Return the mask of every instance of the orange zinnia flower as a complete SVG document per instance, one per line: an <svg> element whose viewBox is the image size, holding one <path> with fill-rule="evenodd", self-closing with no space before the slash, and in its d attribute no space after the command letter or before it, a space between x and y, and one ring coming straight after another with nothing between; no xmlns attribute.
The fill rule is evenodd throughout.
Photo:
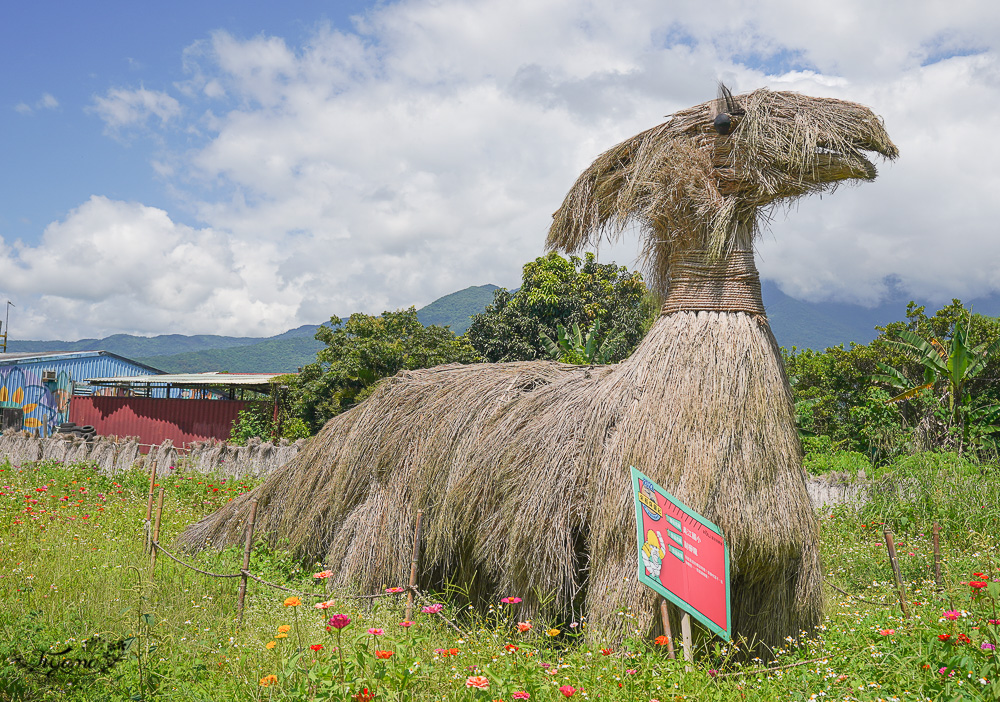
<svg viewBox="0 0 1000 702"><path fill-rule="evenodd" d="M375 654L376 658L381 659L389 659L393 655L393 651L375 650Z"/></svg>
<svg viewBox="0 0 1000 702"><path fill-rule="evenodd" d="M518 631L524 633L532 629L532 624L529 622L519 622L517 625Z"/></svg>
<svg viewBox="0 0 1000 702"><path fill-rule="evenodd" d="M302 604L300 599L296 596L291 596L284 601L284 606L289 607L293 607L298 606Z"/></svg>
<svg viewBox="0 0 1000 702"><path fill-rule="evenodd" d="M264 677L260 679L260 687L268 687L277 684L278 680L277 676L273 674Z"/></svg>
<svg viewBox="0 0 1000 702"><path fill-rule="evenodd" d="M669 643L668 637L664 635L659 635L661 636L656 637L655 642L656 644L661 646L666 645Z"/></svg>

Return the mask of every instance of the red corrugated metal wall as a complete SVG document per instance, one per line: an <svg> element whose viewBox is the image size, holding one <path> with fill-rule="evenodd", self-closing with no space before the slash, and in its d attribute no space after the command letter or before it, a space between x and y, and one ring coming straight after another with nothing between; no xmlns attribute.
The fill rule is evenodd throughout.
<svg viewBox="0 0 1000 702"><path fill-rule="evenodd" d="M73 396L70 405L70 421L80 425L93 425L98 435L139 436L141 443L158 444L169 438L177 445L211 438L227 440L239 411L255 403L241 401L120 397Z"/></svg>

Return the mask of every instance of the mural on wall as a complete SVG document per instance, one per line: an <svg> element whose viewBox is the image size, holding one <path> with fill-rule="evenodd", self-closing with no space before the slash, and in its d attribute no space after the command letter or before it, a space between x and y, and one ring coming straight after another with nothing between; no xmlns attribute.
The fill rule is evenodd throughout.
<svg viewBox="0 0 1000 702"><path fill-rule="evenodd" d="M36 430L44 434L52 433L60 423L68 421L70 400L72 395L72 385L70 375L65 371L60 371L54 382L41 380L42 371L15 366L0 367L0 407L19 408L23 410L23 429Z"/></svg>

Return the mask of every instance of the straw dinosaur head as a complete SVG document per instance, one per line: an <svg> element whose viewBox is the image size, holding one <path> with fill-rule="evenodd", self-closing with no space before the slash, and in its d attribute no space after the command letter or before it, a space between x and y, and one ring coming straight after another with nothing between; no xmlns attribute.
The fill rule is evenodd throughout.
<svg viewBox="0 0 1000 702"><path fill-rule="evenodd" d="M632 137L602 154L579 178L554 216L546 246L572 252L597 243L603 235L616 240L632 222L640 225L644 235L644 253L651 285L663 289L669 276L670 261L674 254L696 250L723 257L732 250L750 248L760 220L767 217L771 206L815 192L832 190L843 181L874 180L877 171L866 152L893 159L899 154L878 117L867 108L857 103L761 89L734 97L721 85L719 98L673 114L669 121Z"/></svg>

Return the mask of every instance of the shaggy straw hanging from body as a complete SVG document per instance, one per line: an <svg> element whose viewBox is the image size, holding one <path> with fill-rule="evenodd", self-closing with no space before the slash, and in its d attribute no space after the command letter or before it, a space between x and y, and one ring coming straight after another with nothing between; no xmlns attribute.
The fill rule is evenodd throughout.
<svg viewBox="0 0 1000 702"><path fill-rule="evenodd" d="M628 467L633 465L722 528L731 550L733 632L772 646L817 622L822 610L816 524L806 492L790 391L776 344L764 316L751 250L761 206L834 186L838 180L874 178L874 168L860 152L869 149L891 158L897 154L877 117L861 105L761 90L725 101L732 114L725 134L712 128L721 103L698 105L606 152L581 176L554 217L548 245L572 252L637 220L642 225L651 280L667 293L663 314L630 358L615 366L577 367L549 362L455 365L402 373L384 382L366 402L332 419L297 457L258 487L190 528L180 538L188 546L237 544L252 501L257 499L259 532L288 541L300 556L331 564L336 573L332 585L371 591L406 581L416 510L425 511L422 587L455 582L480 599L515 593L524 598L522 615L566 616L583 605L592 637L649 634L658 627L657 596L636 582L635 524Z"/></svg>

